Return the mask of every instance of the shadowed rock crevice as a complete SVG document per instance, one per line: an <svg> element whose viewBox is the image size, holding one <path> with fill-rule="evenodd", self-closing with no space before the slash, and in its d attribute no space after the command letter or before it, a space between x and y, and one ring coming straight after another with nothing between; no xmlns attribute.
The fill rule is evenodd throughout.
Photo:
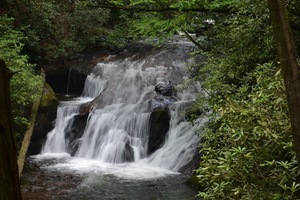
<svg viewBox="0 0 300 200"><path fill-rule="evenodd" d="M154 152L163 145L165 138L170 127L170 116L168 108L162 108L164 109L159 109L152 112L150 117L149 134L148 153L148 154L152 154Z"/></svg>

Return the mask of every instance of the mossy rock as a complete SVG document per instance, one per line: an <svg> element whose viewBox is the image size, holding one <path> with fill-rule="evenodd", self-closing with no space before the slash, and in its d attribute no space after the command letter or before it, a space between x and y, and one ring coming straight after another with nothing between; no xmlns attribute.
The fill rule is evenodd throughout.
<svg viewBox="0 0 300 200"><path fill-rule="evenodd" d="M45 83L44 88L44 90L40 104L41 109L42 108L47 107L53 104L56 104L58 101L55 94L53 90L50 86L49 84Z"/></svg>

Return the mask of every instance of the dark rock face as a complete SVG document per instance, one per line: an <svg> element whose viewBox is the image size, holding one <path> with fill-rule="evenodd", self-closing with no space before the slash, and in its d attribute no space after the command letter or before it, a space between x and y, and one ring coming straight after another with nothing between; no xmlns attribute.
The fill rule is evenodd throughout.
<svg viewBox="0 0 300 200"><path fill-rule="evenodd" d="M46 76L46 81L53 89L56 94L60 94L76 96L82 95L81 94L84 88L84 84L87 76L86 74L83 74L74 69L70 68L70 69L63 71L59 72L56 74L50 74Z"/></svg>
<svg viewBox="0 0 300 200"><path fill-rule="evenodd" d="M162 109L156 110L151 113L150 120L149 137L148 150L148 154L150 154L157 150L157 149L161 147L165 140L165 138L170 126L170 116L168 108L166 108Z"/></svg>

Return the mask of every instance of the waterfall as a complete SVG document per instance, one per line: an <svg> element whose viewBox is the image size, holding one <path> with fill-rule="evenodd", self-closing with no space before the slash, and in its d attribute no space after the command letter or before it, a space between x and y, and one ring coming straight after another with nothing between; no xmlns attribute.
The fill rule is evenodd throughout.
<svg viewBox="0 0 300 200"><path fill-rule="evenodd" d="M74 117L79 114L80 106L85 102L91 101L101 93L98 103L89 114L83 134L78 140L78 147L74 155L75 157L101 161L101 162L118 164L128 162L139 165L146 165L150 167L157 167L173 171L177 171L191 160L195 154L199 139L190 123L184 120L184 109L186 105L195 100L195 94L200 91L195 84L188 87L183 87L184 82L188 75L186 68L189 61L183 54L187 56L187 52L176 49L171 51L164 50L150 54L141 59L137 59L138 55L134 55L125 59L114 59L114 61L98 63L87 78L81 98L68 102L61 103L58 109L55 127L52 131L48 133L47 140L42 150L42 154L49 153L68 153L68 149L69 141L66 137L66 132L70 132L73 125ZM152 110L149 101L153 98L154 88L157 83L162 82L171 82L176 86L182 86L183 90L178 90L176 98L178 102L171 102L169 106L170 122L169 130L161 147L151 154L148 154L149 136L149 123Z"/></svg>

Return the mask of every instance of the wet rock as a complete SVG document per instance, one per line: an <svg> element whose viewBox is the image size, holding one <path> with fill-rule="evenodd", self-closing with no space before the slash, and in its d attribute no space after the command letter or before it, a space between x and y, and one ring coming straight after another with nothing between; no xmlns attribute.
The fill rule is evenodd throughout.
<svg viewBox="0 0 300 200"><path fill-rule="evenodd" d="M172 84L170 83L160 82L158 83L157 83L154 90L156 91L150 95L148 95L149 101L150 110L152 111L155 110L159 110L167 108L170 105L177 101L175 86Z"/></svg>
<svg viewBox="0 0 300 200"><path fill-rule="evenodd" d="M175 87L172 83L158 82L155 86L155 91L160 94L166 96L176 96L176 92Z"/></svg>
<svg viewBox="0 0 300 200"><path fill-rule="evenodd" d="M165 140L165 138L170 126L170 115L168 107L163 109L159 109L155 110L151 113L150 120L149 136L148 149L148 155L152 153L162 146Z"/></svg>
<svg viewBox="0 0 300 200"><path fill-rule="evenodd" d="M86 115L91 111L93 106L93 102L91 101L89 102L87 102L81 105L79 115L82 116Z"/></svg>
<svg viewBox="0 0 300 200"><path fill-rule="evenodd" d="M81 115L82 116L87 114L91 112L93 109L98 108L104 107L103 102L102 104L102 99L101 95L106 89L105 87L105 89L101 91L99 95L94 99L91 101L85 103L81 105L79 115Z"/></svg>
<svg viewBox="0 0 300 200"><path fill-rule="evenodd" d="M124 152L123 153L122 158L123 162L133 162L134 160L134 152L132 148L129 144L130 143L126 143Z"/></svg>

